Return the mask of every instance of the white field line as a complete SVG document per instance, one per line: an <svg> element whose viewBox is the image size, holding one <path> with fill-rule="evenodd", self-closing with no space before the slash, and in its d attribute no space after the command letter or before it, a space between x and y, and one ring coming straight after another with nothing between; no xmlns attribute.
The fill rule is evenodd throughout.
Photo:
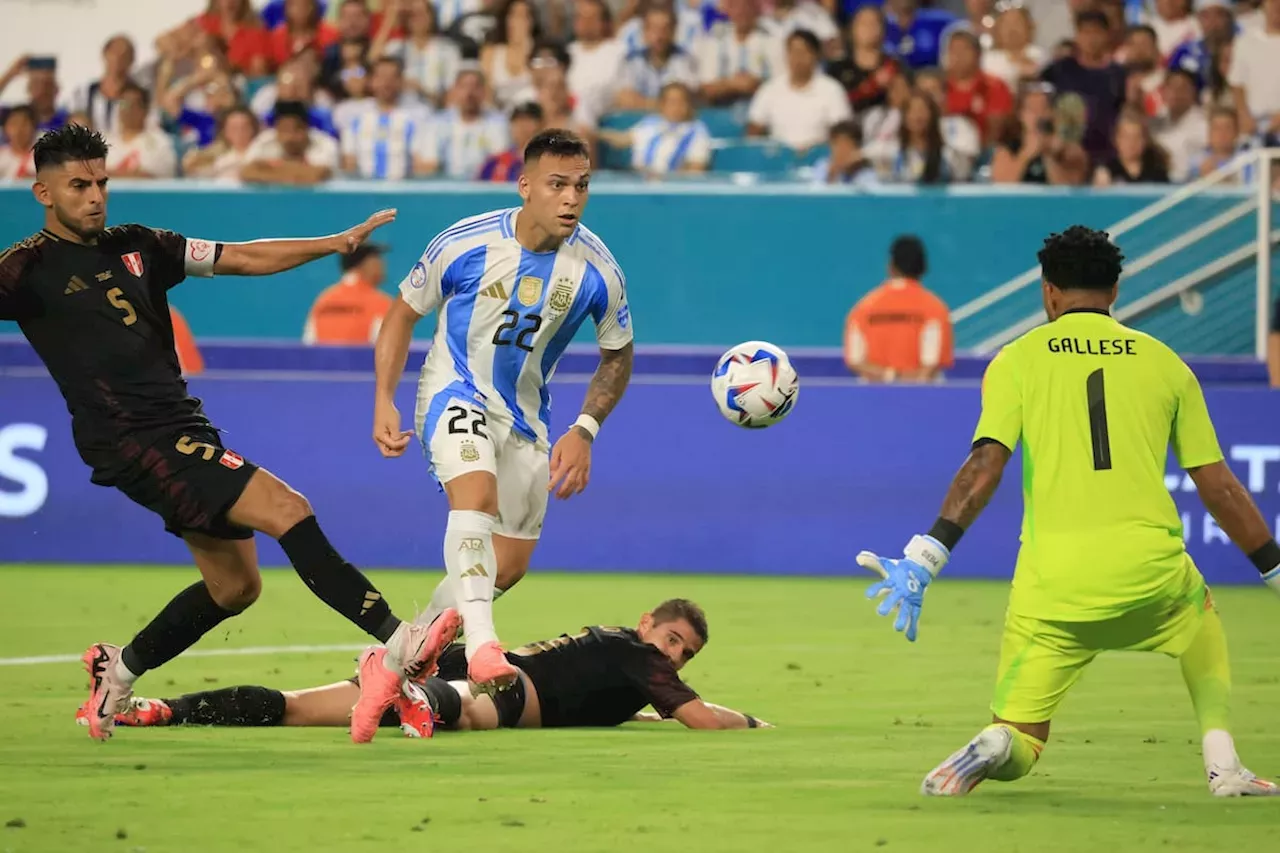
<svg viewBox="0 0 1280 853"><path fill-rule="evenodd" d="M366 646L346 644L329 644L327 645L307 645L263 646L219 649L193 650L182 653L181 658L197 658L243 656L259 656L283 654L300 654L330 652L359 652ZM48 664L64 664L80 662L81 657L78 653L39 656L0 658L0 666L22 666Z"/></svg>

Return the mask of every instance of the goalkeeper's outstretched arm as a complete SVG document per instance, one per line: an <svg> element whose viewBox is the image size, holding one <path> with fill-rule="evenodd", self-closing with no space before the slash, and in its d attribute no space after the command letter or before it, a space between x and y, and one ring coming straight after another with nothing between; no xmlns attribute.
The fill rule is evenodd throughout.
<svg viewBox="0 0 1280 853"><path fill-rule="evenodd" d="M1188 470L1202 501L1222 530L1250 559L1268 584L1280 593L1280 548L1250 494L1225 462L1221 461Z"/></svg>
<svg viewBox="0 0 1280 853"><path fill-rule="evenodd" d="M944 500L940 514L929 534L950 551L955 547L963 533L978 517L998 488L1004 469L1012 454L1009 448L992 439L980 439L974 446L965 462L955 476Z"/></svg>

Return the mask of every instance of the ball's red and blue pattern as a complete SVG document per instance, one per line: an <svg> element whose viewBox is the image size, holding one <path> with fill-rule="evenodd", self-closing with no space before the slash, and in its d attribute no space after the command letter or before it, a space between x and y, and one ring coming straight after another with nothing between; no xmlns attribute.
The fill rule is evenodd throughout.
<svg viewBox="0 0 1280 853"><path fill-rule="evenodd" d="M774 345L761 341L749 341L733 347L722 356L714 369L711 382L714 397L723 416L737 425L748 428L765 428L785 418L794 407L798 392L798 377L785 352Z"/></svg>

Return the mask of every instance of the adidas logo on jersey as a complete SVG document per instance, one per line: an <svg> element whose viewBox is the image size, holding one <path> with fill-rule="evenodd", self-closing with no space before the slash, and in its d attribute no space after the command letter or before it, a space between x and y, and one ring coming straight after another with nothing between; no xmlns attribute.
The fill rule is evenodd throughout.
<svg viewBox="0 0 1280 853"><path fill-rule="evenodd" d="M482 565L477 563L462 573L461 578L474 577L482 577L487 578L488 576L487 572Z"/></svg>
<svg viewBox="0 0 1280 853"><path fill-rule="evenodd" d="M485 297L494 298L505 300L509 299L509 295L503 283L499 281L479 291L480 295Z"/></svg>
<svg viewBox="0 0 1280 853"><path fill-rule="evenodd" d="M68 295L88 289L88 286L77 276L73 276L69 282L65 291L64 290L64 295Z"/></svg>

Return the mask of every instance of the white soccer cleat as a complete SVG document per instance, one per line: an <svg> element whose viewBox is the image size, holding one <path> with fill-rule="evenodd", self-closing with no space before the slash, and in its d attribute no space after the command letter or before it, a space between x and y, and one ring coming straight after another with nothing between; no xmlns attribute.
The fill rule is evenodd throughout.
<svg viewBox="0 0 1280 853"><path fill-rule="evenodd" d="M1280 787L1271 781L1259 778L1248 769L1238 766L1234 769L1224 770L1216 768L1209 769L1209 790L1216 797L1269 796L1280 796Z"/></svg>
<svg viewBox="0 0 1280 853"><path fill-rule="evenodd" d="M927 775L921 786L921 793L927 796L963 796L969 793L995 769L1008 760L1011 752L1012 736L1008 730L1002 727L984 730L960 750L956 752Z"/></svg>
<svg viewBox="0 0 1280 853"><path fill-rule="evenodd" d="M88 648L82 657L83 664L90 677L90 694L86 704L87 715L86 719L91 738L102 741L110 738L115 724L116 715L128 710L133 688L119 679L115 673L115 665L121 654L120 647L103 643L97 643Z"/></svg>

